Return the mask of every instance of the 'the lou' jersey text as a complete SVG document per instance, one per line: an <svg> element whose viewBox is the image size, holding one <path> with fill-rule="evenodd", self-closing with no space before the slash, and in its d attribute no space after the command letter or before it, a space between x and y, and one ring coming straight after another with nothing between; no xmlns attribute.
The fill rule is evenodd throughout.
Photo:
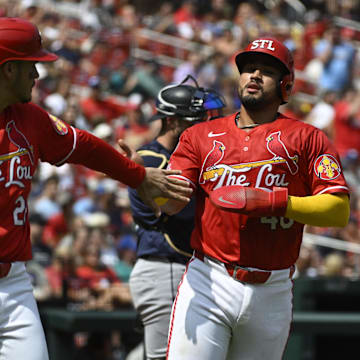
<svg viewBox="0 0 360 360"><path fill-rule="evenodd" d="M260 125L247 132L237 127L235 121L235 114L193 126L184 132L177 147L170 160L169 168L182 170L181 177L189 181L196 190L197 198L196 223L191 242L192 247L224 262L233 262L241 265L263 269L283 269L293 265L298 256L302 238L303 225L283 217L248 218L244 227L241 215L218 210L209 200L209 192L217 188L234 184L270 190L274 187L288 187L289 195L306 196L324 193L348 193L348 188L344 179L338 155L324 133L313 127L302 122L279 115L275 121Z"/></svg>

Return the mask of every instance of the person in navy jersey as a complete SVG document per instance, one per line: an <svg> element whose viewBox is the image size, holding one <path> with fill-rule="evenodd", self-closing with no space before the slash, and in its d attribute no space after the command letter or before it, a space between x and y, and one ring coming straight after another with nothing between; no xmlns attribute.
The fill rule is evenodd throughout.
<svg viewBox="0 0 360 360"><path fill-rule="evenodd" d="M192 255L190 244L190 238L194 225L194 218L195 204L192 200L181 212L174 216L163 214L160 218L156 217L151 209L143 203L134 189L129 189L130 202L138 240L137 253L137 260L131 274L129 283L134 305L144 326L144 334L146 359L165 359L168 332L171 309L176 293L178 284L184 272L186 263ZM176 146L180 136L185 129L199 122L205 121L217 115L226 104L220 95L209 89L199 88L197 81L188 75L181 84L166 86L159 92L156 105L157 113L150 120L161 120L161 128L158 136L151 142L142 146L137 152L140 156L145 167L166 168L170 157ZM190 77L194 81L195 86L185 84Z"/></svg>

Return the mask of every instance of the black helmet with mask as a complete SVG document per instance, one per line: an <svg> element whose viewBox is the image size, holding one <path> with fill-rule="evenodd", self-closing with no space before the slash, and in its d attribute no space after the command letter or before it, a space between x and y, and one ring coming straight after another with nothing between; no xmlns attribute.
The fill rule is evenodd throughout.
<svg viewBox="0 0 360 360"><path fill-rule="evenodd" d="M224 98L214 90L200 87L195 79L190 74L179 84L174 84L166 86L159 91L156 102L157 113L150 120L169 118L167 117L178 117L188 121L202 121L207 119L210 111L219 111L226 106ZM195 86L190 85L185 83L190 79L194 82Z"/></svg>

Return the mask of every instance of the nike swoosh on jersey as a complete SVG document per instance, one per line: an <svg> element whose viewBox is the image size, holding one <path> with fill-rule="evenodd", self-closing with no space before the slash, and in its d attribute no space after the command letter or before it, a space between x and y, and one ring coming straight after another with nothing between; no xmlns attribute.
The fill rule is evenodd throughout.
<svg viewBox="0 0 360 360"><path fill-rule="evenodd" d="M228 200L223 199L223 196L220 196L219 198L219 202L220 201L224 203L232 205L236 205L236 203L228 201Z"/></svg>
<svg viewBox="0 0 360 360"><path fill-rule="evenodd" d="M212 131L208 133L208 137L212 137L221 136L226 134L226 132L218 133L213 133L213 131Z"/></svg>

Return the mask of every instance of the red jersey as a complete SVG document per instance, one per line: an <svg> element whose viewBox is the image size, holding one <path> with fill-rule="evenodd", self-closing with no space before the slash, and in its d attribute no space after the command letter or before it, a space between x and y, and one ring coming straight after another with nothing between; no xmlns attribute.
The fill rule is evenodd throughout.
<svg viewBox="0 0 360 360"><path fill-rule="evenodd" d="M31 188L31 183L39 161L45 161L55 165L60 165L66 162L80 163L98 171L102 171L119 180L135 186L140 184L144 176L144 168L132 163L107 144L94 137L90 134L72 127L33 104L29 103L9 106L0 115L0 262L25 261L31 258L30 228L28 220L28 210L27 201Z"/></svg>
<svg viewBox="0 0 360 360"><path fill-rule="evenodd" d="M289 268L297 260L302 239L303 225L292 220L282 217L249 217L245 226L242 226L242 215L223 211L215 207L209 200L209 192L222 186L239 185L267 189L275 187L288 187L289 195L306 196L325 193L349 193L341 168L338 154L324 133L312 126L279 114L278 118L273 122L258 126L247 132L237 127L235 123L235 114L226 117L198 124L184 131L177 147L170 159L169 168L182 170L181 177L190 182L194 188L197 199L195 225L191 240L191 247L226 263L231 262L244 266L270 270Z"/></svg>

